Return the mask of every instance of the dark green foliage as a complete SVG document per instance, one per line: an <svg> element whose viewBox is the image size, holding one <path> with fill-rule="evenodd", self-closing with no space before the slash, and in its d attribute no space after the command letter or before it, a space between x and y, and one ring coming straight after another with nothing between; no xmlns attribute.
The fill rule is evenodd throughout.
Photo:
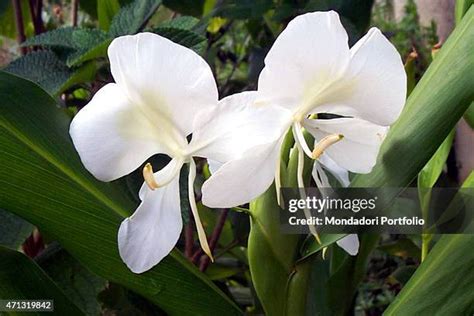
<svg viewBox="0 0 474 316"><path fill-rule="evenodd" d="M62 249L56 244L51 244L36 260L41 267L74 304L80 308L87 315L100 315L101 307L98 301L98 294L106 288L106 280L95 275L87 270L75 259Z"/></svg>
<svg viewBox="0 0 474 316"><path fill-rule="evenodd" d="M37 264L23 254L19 252L5 248L0 245L0 296L2 299L27 300L25 299L34 300L54 300L54 309L61 312L61 314L73 316L78 315L85 315L76 305L69 300L67 296L63 293ZM41 313L28 313L30 314L39 315Z"/></svg>
<svg viewBox="0 0 474 316"><path fill-rule="evenodd" d="M19 217L15 215L0 209L0 245L6 247L13 249L18 249L23 243L33 230L33 226L26 221Z"/></svg>
<svg viewBox="0 0 474 316"><path fill-rule="evenodd" d="M46 50L42 50L33 52L14 61L7 66L4 70L6 71L28 79L40 85L40 86L51 94L55 94L60 91L63 84L68 81L72 74L72 72L52 51Z"/></svg>
<svg viewBox="0 0 474 316"><path fill-rule="evenodd" d="M136 1L122 8L116 16L112 20L109 32L110 37L114 38L123 35L134 34L144 27L146 23L153 13L154 13L161 3L161 0L145 0L141 1Z"/></svg>

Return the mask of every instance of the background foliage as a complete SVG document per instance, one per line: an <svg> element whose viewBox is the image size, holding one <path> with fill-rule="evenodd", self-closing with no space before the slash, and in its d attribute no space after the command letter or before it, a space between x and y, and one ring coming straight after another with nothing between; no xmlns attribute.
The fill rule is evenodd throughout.
<svg viewBox="0 0 474 316"><path fill-rule="evenodd" d="M141 275L132 274L119 259L116 238L118 224L138 205L137 193L142 181L139 171L109 184L100 183L84 170L69 138L68 127L70 120L102 86L113 80L106 54L108 45L115 37L145 31L154 32L192 49L205 58L214 72L221 97L240 91L255 89L264 58L276 37L294 16L316 10L337 10L353 45L373 25L378 26L397 48L405 61L410 95L405 110L388 135L373 173L353 177L352 186L409 187L460 186L452 156L453 129L464 114L469 122L474 94L474 60L469 56L474 50L474 9L470 8L472 1L457 1L456 14L458 25L433 61L433 45L437 44L436 25L420 26L415 1L407 1L402 19L395 19L393 1L353 0L197 0L69 0L0 1L0 62L3 66L0 79L0 298L55 298L56 310L71 314L166 315L265 314L272 315L331 315L364 314L413 315L428 311L441 314L471 314L474 310L474 281L472 248L474 240L471 236L459 235L444 236L362 235L360 253L353 258L334 245L343 235L322 235L322 246L304 236L282 235L275 215L278 209L273 188L249 205L229 210L211 210L199 203L198 207L217 260L213 264L199 249L186 201L182 198L185 229L176 250L155 268ZM293 152L283 164L283 185L295 186L296 156ZM206 161L198 161L199 175L195 190L199 194L200 186L209 173ZM157 170L167 162L167 157L157 156L151 160ZM288 138L283 150L289 153L293 143ZM474 179L472 175L462 185L472 188ZM310 164L307 160L306 180L310 185ZM321 251L328 246L324 259ZM183 180L182 191L188 190Z"/></svg>

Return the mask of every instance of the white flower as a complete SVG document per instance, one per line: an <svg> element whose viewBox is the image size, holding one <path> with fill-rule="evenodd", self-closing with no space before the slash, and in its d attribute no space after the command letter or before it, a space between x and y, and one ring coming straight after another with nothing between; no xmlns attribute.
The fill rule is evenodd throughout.
<svg viewBox="0 0 474 316"><path fill-rule="evenodd" d="M251 106L261 108L271 105L276 108L275 115L286 117L279 129L281 135L249 150L241 159L234 159L221 166L203 187L203 204L212 207L231 207L249 202L267 190L275 178L277 190L279 186L279 163L281 142L288 129L292 129L299 155L298 182L303 187L302 174L304 153L316 160L324 153L341 168L357 173L369 173L374 166L380 146L389 127L398 117L404 105L406 94L406 76L401 58L395 47L374 27L349 50L348 37L336 13L332 11L309 13L296 17L278 37L265 59L265 66L259 77L258 88ZM317 144L312 151L303 137L303 127L315 137ZM323 119L328 116L332 113L332 119Z"/></svg>
<svg viewBox="0 0 474 316"><path fill-rule="evenodd" d="M154 174L150 164L143 169L145 181L139 193L141 203L133 215L122 222L118 235L119 251L122 258L129 268L136 273L144 272L154 266L170 252L179 238L182 227L179 187L179 174L183 164L189 164L189 199L198 232L198 236L204 251L211 257L209 248L196 206L193 187L196 169L193 157L205 157L220 163L236 158L254 143L261 143L275 134L281 124L277 116L267 114L272 112L271 108L255 109L246 105L255 92L244 93L226 98L219 102L216 84L208 64L196 53L155 34L144 33L133 36L126 36L115 39L111 44L108 51L111 65L111 71L116 83L109 84L99 90L90 102L75 117L70 128L71 137L84 165L94 176L103 181L112 181L133 171L154 154L165 154L173 158L166 166ZM186 140L191 135L191 141Z"/></svg>

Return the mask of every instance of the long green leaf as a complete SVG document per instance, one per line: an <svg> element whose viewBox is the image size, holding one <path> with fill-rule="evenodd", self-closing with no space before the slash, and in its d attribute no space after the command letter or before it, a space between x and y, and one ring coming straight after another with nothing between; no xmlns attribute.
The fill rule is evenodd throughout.
<svg viewBox="0 0 474 316"><path fill-rule="evenodd" d="M0 296L2 299L23 300L54 300L54 310L64 315L84 315L66 296L37 264L23 254L19 252L5 248L0 245ZM28 313L28 314L39 315L42 313Z"/></svg>
<svg viewBox="0 0 474 316"><path fill-rule="evenodd" d="M471 315L474 311L474 273L470 270L474 265L474 235L446 235L440 239L406 285L383 315Z"/></svg>
<svg viewBox="0 0 474 316"><path fill-rule="evenodd" d="M131 273L120 259L117 248L117 229L124 216L128 216L136 206L125 197L123 193L112 184L99 183L83 168L68 135L69 121L68 116L57 108L55 101L35 84L7 73L0 73L0 178L0 207L24 218L54 238L83 265L98 275L127 287L149 299L171 315L178 315L240 314L239 309L219 289L194 267L178 252L174 251L155 268L143 274L138 275Z"/></svg>

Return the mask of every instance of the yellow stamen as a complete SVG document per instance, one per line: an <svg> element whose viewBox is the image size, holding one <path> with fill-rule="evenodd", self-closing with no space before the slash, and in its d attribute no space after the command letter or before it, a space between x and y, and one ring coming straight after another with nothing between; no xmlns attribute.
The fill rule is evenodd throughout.
<svg viewBox="0 0 474 316"><path fill-rule="evenodd" d="M143 169L143 176L146 183L151 190L155 190L155 189L159 188L159 186L155 179L152 166L150 163L147 163Z"/></svg>
<svg viewBox="0 0 474 316"><path fill-rule="evenodd" d="M315 145L315 147L312 153L312 158L314 159L318 159L324 152L328 147L334 144L343 139L344 136L341 134L332 134L325 137Z"/></svg>

